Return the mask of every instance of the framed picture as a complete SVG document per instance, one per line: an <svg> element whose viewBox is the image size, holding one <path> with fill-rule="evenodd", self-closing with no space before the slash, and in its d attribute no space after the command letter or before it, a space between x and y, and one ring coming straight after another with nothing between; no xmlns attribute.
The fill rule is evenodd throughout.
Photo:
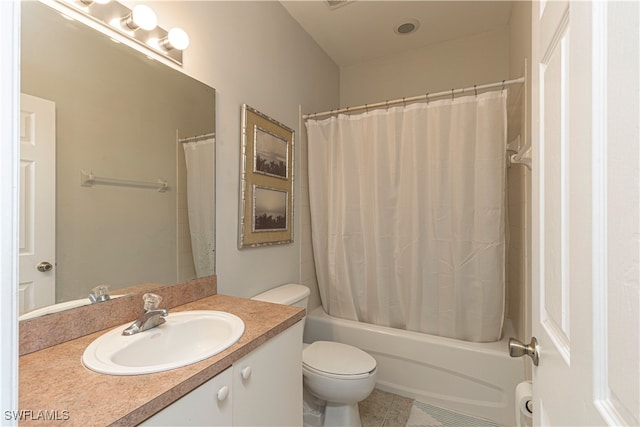
<svg viewBox="0 0 640 427"><path fill-rule="evenodd" d="M288 166L287 162L289 147L289 141L258 126L254 127L254 135L253 172L281 178L286 180L288 177Z"/></svg>
<svg viewBox="0 0 640 427"><path fill-rule="evenodd" d="M293 243L293 182L294 160L294 131L286 126L248 106L242 105L242 140L239 235L239 248L255 247L265 245Z"/></svg>

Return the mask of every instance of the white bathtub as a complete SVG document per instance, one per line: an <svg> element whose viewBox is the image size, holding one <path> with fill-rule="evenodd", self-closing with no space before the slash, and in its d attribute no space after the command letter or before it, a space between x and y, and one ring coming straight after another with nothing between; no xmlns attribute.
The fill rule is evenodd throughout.
<svg viewBox="0 0 640 427"><path fill-rule="evenodd" d="M491 420L506 426L515 426L515 390L518 383L524 380L524 365L522 359L509 358L507 340L512 334L512 326L506 323L502 341L491 343L473 343L341 319L327 315L322 308L318 307L307 314L304 338L306 343L322 340L343 342L365 350L377 360L377 388L462 413Z"/></svg>

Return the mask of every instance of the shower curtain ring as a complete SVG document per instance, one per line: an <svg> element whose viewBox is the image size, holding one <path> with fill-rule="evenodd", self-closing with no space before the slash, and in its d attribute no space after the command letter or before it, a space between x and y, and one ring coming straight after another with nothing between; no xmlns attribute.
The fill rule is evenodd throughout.
<svg viewBox="0 0 640 427"><path fill-rule="evenodd" d="M427 91L426 96L426 102L428 106L429 104L429 94Z"/></svg>
<svg viewBox="0 0 640 427"><path fill-rule="evenodd" d="M452 98L451 98L453 102L454 98L454 89L453 88L451 90Z"/></svg>
<svg viewBox="0 0 640 427"><path fill-rule="evenodd" d="M475 84L474 85L474 90L475 96L477 99L477 88Z"/></svg>
<svg viewBox="0 0 640 427"><path fill-rule="evenodd" d="M367 115L368 113L368 104L365 104L365 108Z"/></svg>
<svg viewBox="0 0 640 427"><path fill-rule="evenodd" d="M504 92L505 86L505 80L503 80L502 83L502 89Z"/></svg>

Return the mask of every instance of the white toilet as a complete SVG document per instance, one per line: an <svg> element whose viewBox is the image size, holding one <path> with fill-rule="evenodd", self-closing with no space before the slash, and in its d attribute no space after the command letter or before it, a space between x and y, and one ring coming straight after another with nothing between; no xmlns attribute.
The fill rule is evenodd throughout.
<svg viewBox="0 0 640 427"><path fill-rule="evenodd" d="M303 383L306 390L317 399L326 402L323 426L361 426L357 403L369 396L375 386L376 372L376 362L374 358L365 352L352 346L336 342L318 341L304 346L303 353ZM309 289L305 286L294 284L286 284L260 294L251 299L307 308Z"/></svg>

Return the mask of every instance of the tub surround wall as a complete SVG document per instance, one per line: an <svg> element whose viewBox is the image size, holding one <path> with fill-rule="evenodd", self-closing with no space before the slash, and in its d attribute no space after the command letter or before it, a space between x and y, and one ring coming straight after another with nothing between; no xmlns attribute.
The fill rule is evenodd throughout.
<svg viewBox="0 0 640 427"><path fill-rule="evenodd" d="M20 322L19 327L19 355L24 355L108 328L116 326L136 319L142 311L143 306L142 293L151 291L163 297L161 307L170 309L213 295L217 294L217 276L209 276L170 286L163 286L156 284L146 284L133 287L128 289L132 294L102 303L85 306Z"/></svg>

